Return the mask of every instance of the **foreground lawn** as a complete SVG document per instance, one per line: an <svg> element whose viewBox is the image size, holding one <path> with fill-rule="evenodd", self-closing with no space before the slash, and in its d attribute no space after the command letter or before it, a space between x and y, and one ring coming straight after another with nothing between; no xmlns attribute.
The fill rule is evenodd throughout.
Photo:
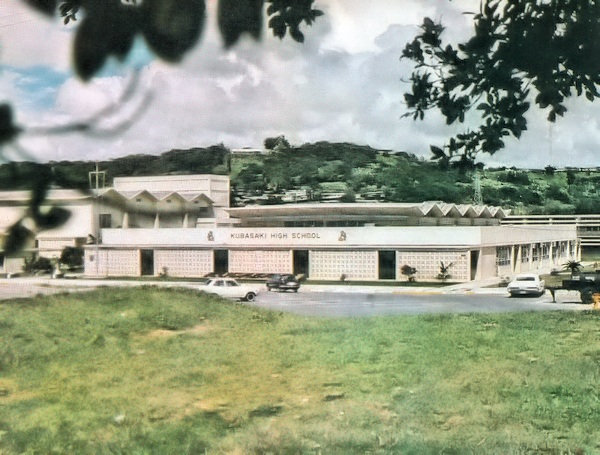
<svg viewBox="0 0 600 455"><path fill-rule="evenodd" d="M336 319L312 318L259 310L190 291L148 289L102 289L86 294L60 295L0 303L0 454L153 454L422 454L589 454L600 453L600 316L596 313L541 313L454 315Z"/></svg>

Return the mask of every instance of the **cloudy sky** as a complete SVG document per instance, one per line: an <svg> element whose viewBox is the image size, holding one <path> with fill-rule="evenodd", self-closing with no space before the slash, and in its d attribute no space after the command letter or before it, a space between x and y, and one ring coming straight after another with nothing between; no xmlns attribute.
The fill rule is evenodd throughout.
<svg viewBox="0 0 600 455"><path fill-rule="evenodd" d="M30 134L20 140L19 145L40 160L104 159L138 153L157 154L176 148L187 148L222 143L231 148L261 147L265 138L283 134L294 145L323 140L333 142L346 141L382 149L402 150L429 158L429 144L443 145L448 136L459 131L458 127L446 127L438 115L430 115L423 123L400 117L405 112L403 97L411 70L410 63L398 60L402 49L414 36L424 16L441 19L447 28L446 37L449 41L464 40L471 29L470 16L461 13L478 9L478 0L317 0L316 6L326 12L314 26L305 30L305 44L299 44L288 38L281 41L265 32L260 43L248 38L231 50L226 51L216 30L215 0L209 0L207 25L200 42L179 65L168 65L154 58L140 38L126 64L109 63L98 76L84 84L71 73L71 51L75 28L38 15L23 5L22 0L0 0L0 97L14 106L19 123L28 127L55 125L86 120L119 98L131 80L133 69L139 70L140 80L135 96L119 111L108 117L102 126L107 128L132 115L144 97L152 96L151 103L134 125L124 133L104 138L73 134L47 137ZM545 114L533 111L528 115L529 129L520 141L508 141L507 148L491 158L482 157L487 164L525 167L600 166L600 105L576 99L569 104L567 116L551 126L544 120Z"/></svg>

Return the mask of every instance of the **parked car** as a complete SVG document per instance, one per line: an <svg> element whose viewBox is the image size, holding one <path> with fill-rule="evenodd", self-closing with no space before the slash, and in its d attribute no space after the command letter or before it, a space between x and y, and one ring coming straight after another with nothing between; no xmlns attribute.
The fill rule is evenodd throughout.
<svg viewBox="0 0 600 455"><path fill-rule="evenodd" d="M536 274L522 274L516 276L508 285L507 289L511 296L529 294L541 296L545 290L545 282Z"/></svg>
<svg viewBox="0 0 600 455"><path fill-rule="evenodd" d="M218 295L225 298L238 299L244 301L253 301L259 293L259 289L251 286L240 284L234 279L230 278L211 278L202 286L201 290L207 293Z"/></svg>
<svg viewBox="0 0 600 455"><path fill-rule="evenodd" d="M268 291L275 289L282 291L286 291L291 290L297 292L300 286L299 282L294 275L290 274L274 274L267 280L266 285Z"/></svg>

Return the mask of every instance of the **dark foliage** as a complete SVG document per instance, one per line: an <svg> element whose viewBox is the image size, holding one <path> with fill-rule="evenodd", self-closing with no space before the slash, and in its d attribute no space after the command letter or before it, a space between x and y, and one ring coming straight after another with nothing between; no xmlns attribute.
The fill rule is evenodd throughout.
<svg viewBox="0 0 600 455"><path fill-rule="evenodd" d="M157 58L170 62L179 62L197 43L203 31L206 17L204 0L22 0L28 5L50 17L60 14L65 24L78 20L79 13L83 12L83 18L77 27L73 47L73 67L78 76L85 81L93 77L111 56L123 62L131 50L136 36L142 36ZM49 189L54 186L85 190L87 172L74 172L74 168L81 167L86 163L41 165L26 163L10 163L0 168L0 188L27 189L31 191L31 199L27 213L9 229L4 244L4 253L12 254L22 250L35 233L23 224L26 219L33 221L35 231L58 227L66 221L70 214L68 210L54 206L40 210ZM218 23L226 48L234 44L246 33L258 39L262 25L263 5L266 1L270 27L275 36L283 38L289 30L291 38L301 43L305 38L299 28L303 24L311 25L323 12L312 8L314 0L220 0ZM129 157L119 162L119 171L112 169L111 175L138 175L174 172L183 168L188 173L215 172L215 162L204 158L215 158L226 166L224 172L229 172L229 161L223 163L221 150L204 154L191 150L164 154L158 159L148 156ZM118 110L119 106L130 99L136 88L135 83L126 89L119 103L92 115L87 121L50 128L37 134L62 134L67 132L116 134L135 122L135 117L124 122L112 131L95 131L103 117ZM3 148L18 137L25 129L15 123L11 105L0 103L0 159L6 159ZM107 162L104 167L112 168L113 162ZM149 101L146 97L140 109Z"/></svg>
<svg viewBox="0 0 600 455"><path fill-rule="evenodd" d="M565 101L568 97L584 95L590 101L597 99L600 80L600 61L597 57L600 47L600 2L573 0L517 0L511 1L481 0L480 11L473 16L474 34L469 40L456 46L443 43L442 36L445 27L426 17L419 33L403 50L402 58L415 62L416 69L411 78L411 92L404 95L408 110L406 115L416 120L424 118L425 112L431 109L439 110L449 124L464 122L467 115L480 117L479 127L465 131L451 138L443 148L432 148L433 158L441 162L453 160L473 161L480 152L494 154L505 146L505 136L519 138L527 128L525 113L530 109L530 99L541 109L547 111L549 121L553 122L566 112Z"/></svg>
<svg viewBox="0 0 600 455"><path fill-rule="evenodd" d="M65 247L61 253L60 259L60 263L64 264L70 269L72 269L83 266L84 262L84 252L83 248L79 247Z"/></svg>

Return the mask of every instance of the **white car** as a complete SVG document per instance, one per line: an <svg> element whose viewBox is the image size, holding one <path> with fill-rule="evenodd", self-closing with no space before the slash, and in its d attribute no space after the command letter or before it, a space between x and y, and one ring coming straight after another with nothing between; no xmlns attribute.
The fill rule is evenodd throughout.
<svg viewBox="0 0 600 455"><path fill-rule="evenodd" d="M239 284L235 279L229 278L211 278L200 289L206 293L218 295L225 298L238 299L244 301L253 301L259 293L259 289L250 286Z"/></svg>
<svg viewBox="0 0 600 455"><path fill-rule="evenodd" d="M516 276L508 285L507 289L511 296L529 294L540 296L545 292L545 282L536 274L522 274Z"/></svg>

